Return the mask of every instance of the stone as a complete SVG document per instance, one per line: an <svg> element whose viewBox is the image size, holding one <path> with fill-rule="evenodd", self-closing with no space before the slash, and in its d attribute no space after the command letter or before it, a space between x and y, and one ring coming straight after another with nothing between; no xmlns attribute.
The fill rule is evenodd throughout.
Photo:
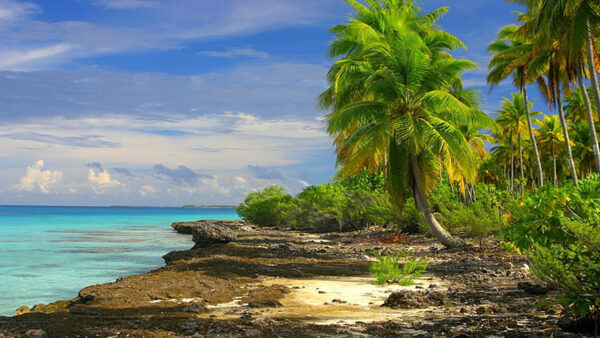
<svg viewBox="0 0 600 338"><path fill-rule="evenodd" d="M194 228L204 225L215 226L222 226L227 227L233 230L251 231L253 229L249 226L248 226L244 220L198 220L200 221L184 222L175 222L171 225L178 233L187 234L192 234Z"/></svg>
<svg viewBox="0 0 600 338"><path fill-rule="evenodd" d="M16 316L31 312L31 310L28 306L24 305L16 309L14 315Z"/></svg>
<svg viewBox="0 0 600 338"><path fill-rule="evenodd" d="M549 289L546 287L542 285L535 285L531 283L527 282L522 282L518 283L518 288L524 291L529 294L536 295L544 295L548 293Z"/></svg>
<svg viewBox="0 0 600 338"><path fill-rule="evenodd" d="M425 308L433 306L442 306L450 303L443 293L430 290L424 291L408 291L393 292L386 300L383 305L384 307L388 307L396 309L408 309Z"/></svg>
<svg viewBox="0 0 600 338"><path fill-rule="evenodd" d="M34 330L29 330L26 332L25 333L24 337L37 338L46 338L48 337L47 333L44 330L38 329Z"/></svg>
<svg viewBox="0 0 600 338"><path fill-rule="evenodd" d="M233 230L231 228L220 225L212 224L213 225L206 224L202 224L193 228L192 232L193 240L195 244L194 248L209 247L213 245L222 244L228 243L237 239L237 233Z"/></svg>
<svg viewBox="0 0 600 338"><path fill-rule="evenodd" d="M207 312L209 311L207 307L201 304L197 303L193 303L192 305L184 307L182 310L183 312L194 313L202 313Z"/></svg>

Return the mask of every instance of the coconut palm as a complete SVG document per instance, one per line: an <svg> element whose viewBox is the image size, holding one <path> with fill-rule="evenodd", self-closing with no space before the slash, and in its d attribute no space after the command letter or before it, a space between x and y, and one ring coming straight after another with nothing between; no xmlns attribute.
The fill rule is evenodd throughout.
<svg viewBox="0 0 600 338"><path fill-rule="evenodd" d="M456 60L448 53L462 44L459 40L447 33L436 29L434 25L444 9L425 15L410 1L394 0L368 1L368 7L354 0L347 0L357 12L347 24L332 29L337 36L330 46L330 56L340 58L331 68L328 75L329 87L320 97L320 105L333 110L326 118L329 133L333 136L339 163L343 164L343 175L351 175L366 167L370 172L382 171L386 174L387 188L395 205L401 209L407 198L413 196L416 204L437 240L447 246L458 246L461 242L449 234L437 221L426 198L439 182L441 170L446 170L453 179L461 178L470 183L474 182L477 169L474 152L458 126L471 123L493 125L488 116L478 110L473 102L473 93L462 89L461 73L477 66L469 60Z"/></svg>
<svg viewBox="0 0 600 338"><path fill-rule="evenodd" d="M567 1L545 0L517 0L517 2L527 5L530 11L530 22L525 32L536 39L537 49L555 49L554 46L560 46L560 52L554 54L555 63L565 65L561 72L577 79L578 84L581 89L587 112L588 125L595 156L596 170L600 173L600 149L594 121L591 101L585 89L585 64L587 59L589 76L596 101L596 108L600 112L600 87L598 79L596 59L598 55L594 48L594 38L600 34L600 3L596 0L571 0Z"/></svg>
<svg viewBox="0 0 600 338"><path fill-rule="evenodd" d="M546 116L538 123L540 128L536 131L538 138L539 146L542 153L549 154L552 162L553 183L556 187L558 183L557 158L562 150L562 145L564 142L564 138L558 118L558 116L555 115L551 116Z"/></svg>
<svg viewBox="0 0 600 338"><path fill-rule="evenodd" d="M489 44L487 51L494 54L489 63L488 67L490 70L487 80L492 87L499 83L510 76L514 85L522 92L523 106L527 110L529 107L527 89L527 84L533 80L540 80L541 69L545 68L545 62L543 58L532 60L532 54L533 44L517 34L519 27L514 25L510 25L501 29L496 40ZM526 116L529 135L533 148L533 152L536 162L539 186L543 186L544 182L543 172L540 158L534 133L530 113L526 110ZM544 81L539 81L540 85L544 85Z"/></svg>
<svg viewBox="0 0 600 338"><path fill-rule="evenodd" d="M580 121L586 121L588 117L587 113L588 114L585 100L584 99L582 90L578 87L573 90L569 93L564 96L564 103L565 117L574 123L578 123ZM599 120L597 114L594 114L593 117L595 121ZM588 89L588 96L590 92Z"/></svg>
<svg viewBox="0 0 600 338"><path fill-rule="evenodd" d="M515 162L514 155L514 147L517 147L519 159L518 162L520 171L521 185L521 194L524 190L523 183L525 176L525 171L523 151L523 142L522 135L526 133L530 125L531 116L536 116L540 114L539 112L530 112L534 102L528 102L528 107L524 106L526 101L523 94L519 93L513 93L511 99L507 98L503 98L501 110L494 111L499 115L496 120L498 127L502 131L502 135L510 142L511 150L511 193L513 188Z"/></svg>

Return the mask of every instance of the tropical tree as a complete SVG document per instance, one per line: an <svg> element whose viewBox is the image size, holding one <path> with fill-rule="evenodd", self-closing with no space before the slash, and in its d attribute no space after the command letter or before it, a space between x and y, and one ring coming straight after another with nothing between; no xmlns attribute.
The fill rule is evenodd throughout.
<svg viewBox="0 0 600 338"><path fill-rule="evenodd" d="M530 106L528 102L527 85L530 81L537 80L543 87L544 83L541 79L541 69L544 69L546 64L544 58L538 58L532 61L532 57L533 44L521 36L517 34L519 27L515 25L510 25L501 29L496 40L490 43L487 51L494 54L488 65L490 72L487 78L488 83L493 87L510 76L514 84L522 94L523 106L526 110L526 115L529 137L532 144L534 156L536 162L539 186L543 186L544 182L543 171L532 124L531 117L528 111Z"/></svg>
<svg viewBox="0 0 600 338"><path fill-rule="evenodd" d="M596 170L600 173L600 149L593 116L592 105L587 92L585 90L585 64L587 60L589 76L596 101L596 108L600 112L600 87L598 79L596 59L598 59L598 55L594 48L594 38L600 34L600 3L596 0L571 0L567 1L545 0L516 0L514 1L526 5L530 9L529 18L530 22L524 32L530 36L535 37L537 49L555 49L554 62L561 65L561 74L566 74L577 79L587 110L589 130L596 159ZM558 45L561 52L556 52ZM574 178L575 185L577 180Z"/></svg>
<svg viewBox="0 0 600 338"><path fill-rule="evenodd" d="M326 117L329 132L334 138L338 161L342 166L342 175L351 175L365 168L372 172L385 172L387 189L395 205L401 210L409 196L413 197L432 233L440 243L450 247L460 245L461 241L453 237L439 224L429 205L428 196L439 182L441 170L446 170L454 182L474 183L477 167L474 153L459 126L471 123L492 126L493 122L487 115L477 109L473 92L462 89L461 73L477 67L472 61L454 59L449 53L464 44L452 35L436 28L435 21L448 10L444 7L425 15L409 0L393 0L371 1L366 6L355 0L346 0L357 11L349 22L331 29L338 36L330 45L330 56L338 59L328 73L329 88L320 96L321 107L333 109Z"/></svg>
<svg viewBox="0 0 600 338"><path fill-rule="evenodd" d="M500 115L496 119L497 126L502 132L503 137L508 140L511 148L511 193L513 188L515 164L514 151L516 145L518 152L521 185L521 193L524 192L523 182L525 178L525 168L524 163L522 134L525 134L532 124L531 119L531 115L536 116L540 114L539 112L530 112L534 103L524 99L524 95L520 93L513 93L511 99L505 97L502 102L502 108L494 112ZM528 106L524 106L526 101Z"/></svg>
<svg viewBox="0 0 600 338"><path fill-rule="evenodd" d="M564 96L564 104L565 117L574 123L578 123L580 121L586 121L588 117L587 113L588 114L586 105L581 88L577 87L569 93ZM598 118L597 114L594 114L593 117L596 122ZM588 89L588 96L590 91Z"/></svg>
<svg viewBox="0 0 600 338"><path fill-rule="evenodd" d="M558 116L554 115L552 116L545 116L539 123L539 128L536 132L538 136L538 140L541 151L546 154L550 154L552 166L553 180L554 187L558 185L557 157L558 157L562 148L562 144L564 143L564 138L558 118Z"/></svg>

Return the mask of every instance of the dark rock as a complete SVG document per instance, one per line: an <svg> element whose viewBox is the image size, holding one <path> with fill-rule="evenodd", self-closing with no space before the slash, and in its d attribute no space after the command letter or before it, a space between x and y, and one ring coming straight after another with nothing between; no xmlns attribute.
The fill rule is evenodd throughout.
<svg viewBox="0 0 600 338"><path fill-rule="evenodd" d="M217 226L222 226L227 227L233 230L239 230L246 231L253 230L246 223L244 220L198 220L200 221L186 222L176 222L171 225L178 233L187 234L192 234L194 228L202 225Z"/></svg>
<svg viewBox="0 0 600 338"><path fill-rule="evenodd" d="M330 302L340 304L347 304L347 301L346 301L339 299L334 299Z"/></svg>
<svg viewBox="0 0 600 338"><path fill-rule="evenodd" d="M407 291L395 292L391 294L384 303L383 306L390 307L396 309L404 309L425 308L433 306L442 306L448 304L448 301L444 294L436 291L429 290L424 292L414 291Z"/></svg>
<svg viewBox="0 0 600 338"><path fill-rule="evenodd" d="M589 334L590 336L594 334L595 326L594 319L588 316L581 318L575 318L570 312L566 312L558 321L557 325L565 331L569 332L585 334Z"/></svg>
<svg viewBox="0 0 600 338"><path fill-rule="evenodd" d="M197 303L193 303L192 305L184 307L182 310L183 312L194 313L204 313L209 312L208 308L205 306L201 304Z"/></svg>
<svg viewBox="0 0 600 338"><path fill-rule="evenodd" d="M195 244L194 248L209 247L213 245L220 244L224 244L233 241L237 239L237 233L233 230L231 228L220 225L212 224L202 224L193 228L192 232L193 240Z"/></svg>
<svg viewBox="0 0 600 338"><path fill-rule="evenodd" d="M544 295L548 293L549 289L546 287L542 285L535 285L531 283L527 282L522 282L518 283L518 288L526 292L527 293L534 295Z"/></svg>

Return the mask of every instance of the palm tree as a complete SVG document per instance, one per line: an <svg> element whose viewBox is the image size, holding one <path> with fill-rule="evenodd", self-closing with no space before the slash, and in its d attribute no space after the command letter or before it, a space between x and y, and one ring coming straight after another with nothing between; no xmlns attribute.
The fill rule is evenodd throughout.
<svg viewBox="0 0 600 338"><path fill-rule="evenodd" d="M460 177L471 183L475 181L476 165L474 153L458 126L474 122L483 125L493 125L488 116L477 109L473 101L473 93L462 89L461 73L477 66L469 60L456 60L448 53L462 44L458 39L434 27L437 18L446 11L441 9L425 15L410 1L394 0L368 1L368 7L354 0L347 0L357 12L347 24L335 27L332 31L338 36L330 45L330 57L341 57L331 68L328 75L329 87L320 97L321 107L333 109L326 118L329 133L333 136L339 163L343 164L342 171L343 175L351 175L365 168L373 172L384 172L389 193L395 205L401 209L409 196L413 196L416 204L437 240L449 247L460 245L461 241L451 236L437 221L426 198L439 182L441 170L446 170L454 178Z"/></svg>
<svg viewBox="0 0 600 338"><path fill-rule="evenodd" d="M545 153L551 155L553 174L553 183L556 187L558 184L557 157L564 141L564 136L561 130L561 128L557 115L551 116L544 116L543 120L539 122L539 128L536 132L538 136L540 150Z"/></svg>
<svg viewBox="0 0 600 338"><path fill-rule="evenodd" d="M574 123L578 123L580 121L584 121L588 118L586 104L584 99L582 90L578 87L573 90L565 95L564 98L565 106L564 104L565 117ZM593 117L596 122L597 120L597 113Z"/></svg>
<svg viewBox="0 0 600 338"><path fill-rule="evenodd" d="M513 185L515 163L514 158L514 146L516 145L518 150L520 175L521 181L521 193L524 192L523 182L524 178L523 141L522 136L531 125L530 123L531 115L536 116L540 114L539 112L530 112L534 102L528 102L529 107L525 107L526 101L521 93L513 93L511 99L503 98L501 109L494 112L500 114L496 119L496 123L506 139L510 142L511 148L511 193Z"/></svg>
<svg viewBox="0 0 600 338"><path fill-rule="evenodd" d="M588 124L584 121L580 121L571 125L571 133L573 137L573 152L578 160L578 172L583 178L594 171L595 163L595 156Z"/></svg>
<svg viewBox="0 0 600 338"><path fill-rule="evenodd" d="M539 59L534 63L531 59L533 44L516 34L520 27L514 25L510 25L501 29L496 40L489 44L487 51L494 54L489 63L488 67L490 70L487 80L492 87L496 85L508 77L512 77L513 83L521 91L524 102L523 106L527 110L530 106L528 103L527 84L532 79L538 80L541 74L537 68L531 69L532 64L543 67L543 59ZM534 133L530 113L526 110L526 117L530 140L532 144L534 156L536 160L539 186L543 186L544 182L543 172L540 158Z"/></svg>
<svg viewBox="0 0 600 338"><path fill-rule="evenodd" d="M530 11L530 25L525 31L530 35L536 37L538 49L557 49L553 46L560 46L560 53L555 52L555 62L565 65L561 72L576 78L581 89L587 112L589 129L592 145L596 159L596 170L600 173L600 149L594 121L591 102L587 93L584 79L585 75L584 65L587 57L589 76L596 101L597 110L600 111L600 86L598 82L596 59L598 55L594 49L594 37L600 33L600 3L596 0L571 0L567 1L545 0L515 0L515 2L526 4ZM575 177L573 182L577 184Z"/></svg>

